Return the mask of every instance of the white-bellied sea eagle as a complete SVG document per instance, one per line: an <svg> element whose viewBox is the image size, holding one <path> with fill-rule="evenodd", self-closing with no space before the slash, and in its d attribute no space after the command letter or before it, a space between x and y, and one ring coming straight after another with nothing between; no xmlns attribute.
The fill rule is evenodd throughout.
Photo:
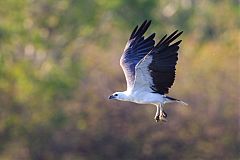
<svg viewBox="0 0 240 160"><path fill-rule="evenodd" d="M137 103L142 104L152 104L157 106L157 110L156 112L155 119L158 123L159 120L166 121L167 114L163 110L163 105L167 103L178 102L187 105L183 101L164 95L168 93L170 87L174 84L176 65L178 59L178 55L179 45L182 41L180 40L174 43L173 42L183 33L176 31L168 36L166 34L155 46L154 36L155 38L155 33L151 34L149 37L145 38L144 35L152 22L145 20L140 27L136 26L131 35L127 43L122 56L121 55L120 64L124 72L127 83L127 90L122 92L116 92L109 97L109 99L114 99L124 101L128 101Z"/></svg>

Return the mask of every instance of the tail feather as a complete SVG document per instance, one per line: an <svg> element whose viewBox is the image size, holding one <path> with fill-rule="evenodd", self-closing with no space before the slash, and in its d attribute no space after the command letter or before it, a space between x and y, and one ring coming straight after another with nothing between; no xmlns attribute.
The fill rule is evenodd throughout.
<svg viewBox="0 0 240 160"><path fill-rule="evenodd" d="M180 100L178 101L176 101L184 105L188 106L188 104Z"/></svg>
<svg viewBox="0 0 240 160"><path fill-rule="evenodd" d="M167 96L165 96L166 100L166 103L177 102L187 106L188 104L180 100Z"/></svg>

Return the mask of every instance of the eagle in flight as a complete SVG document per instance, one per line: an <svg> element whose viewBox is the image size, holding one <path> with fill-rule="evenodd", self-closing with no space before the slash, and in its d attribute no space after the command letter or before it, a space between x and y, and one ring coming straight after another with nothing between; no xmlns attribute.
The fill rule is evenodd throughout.
<svg viewBox="0 0 240 160"><path fill-rule="evenodd" d="M109 97L109 99L114 99L124 101L128 101L140 104L154 104L157 108L155 118L156 122L161 121L166 121L167 115L163 109L163 105L167 103L178 102L182 104L187 105L186 103L180 100L164 95L169 92L169 88L173 85L175 78L175 73L178 56L179 45L182 41L180 40L174 43L173 42L183 33L176 31L168 36L166 34L155 46L155 33L151 34L149 37L145 38L144 35L152 22L145 20L140 27L136 26L131 35L127 43L123 53L120 60L120 64L123 70L126 79L127 85L127 90L122 92L116 92Z"/></svg>

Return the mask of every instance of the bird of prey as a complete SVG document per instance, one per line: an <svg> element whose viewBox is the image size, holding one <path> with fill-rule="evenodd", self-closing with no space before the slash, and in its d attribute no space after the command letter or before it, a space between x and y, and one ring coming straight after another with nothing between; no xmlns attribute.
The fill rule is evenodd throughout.
<svg viewBox="0 0 240 160"><path fill-rule="evenodd" d="M127 90L122 92L116 92L109 97L109 99L112 99L124 101L128 101L140 104L151 104L156 105L157 109L155 117L156 122L161 121L166 121L167 115L163 108L163 104L174 102L178 102L187 105L186 103L180 100L164 95L169 92L169 88L173 85L175 78L175 67L178 59L178 55L179 45L182 41L180 40L174 43L173 42L183 33L176 31L168 36L166 34L155 46L155 33L151 34L149 37L145 38L144 35L152 22L145 20L140 27L136 26L131 35L127 43L123 53L120 60L120 64L124 72L127 84Z"/></svg>

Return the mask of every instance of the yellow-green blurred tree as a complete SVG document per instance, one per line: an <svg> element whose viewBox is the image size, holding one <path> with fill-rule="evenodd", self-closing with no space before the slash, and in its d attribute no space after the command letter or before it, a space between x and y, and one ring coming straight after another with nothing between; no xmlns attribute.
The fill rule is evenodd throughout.
<svg viewBox="0 0 240 160"><path fill-rule="evenodd" d="M239 32L240 22L238 0L208 1L182 0L178 1L118 0L113 1L101 0L78 1L74 0L21 0L0 1L0 113L0 159L32 159L36 160L67 159L120 159L182 159L186 160L199 159L230 159L234 160L239 158L239 103ZM115 90L124 90L125 79L118 62L127 39L135 25L146 19L153 19L153 24L149 31L156 31L158 41L164 33L169 33L176 29L184 31L177 71L177 78L171 94L188 102L191 106L187 108L171 105L166 108L169 115L169 122L165 124L156 124L153 120L154 108L149 106L143 107L131 103L115 102L110 102L105 98Z"/></svg>

